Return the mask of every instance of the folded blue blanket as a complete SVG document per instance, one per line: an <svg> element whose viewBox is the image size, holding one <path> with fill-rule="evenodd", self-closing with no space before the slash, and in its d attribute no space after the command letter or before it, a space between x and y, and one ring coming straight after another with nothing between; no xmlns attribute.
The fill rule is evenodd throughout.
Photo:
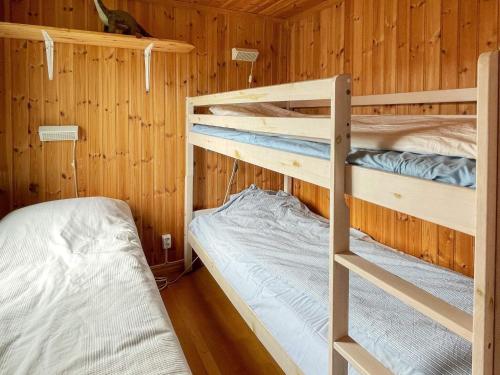
<svg viewBox="0 0 500 375"><path fill-rule="evenodd" d="M406 152L379 150L353 149L346 160L349 164L430 180L451 184L464 187L475 188L476 184L476 161L471 159L438 155L425 155ZM272 136L241 131L237 130L197 124L193 126L193 132L275 149L328 160L330 156L330 145L328 144L279 136Z"/></svg>

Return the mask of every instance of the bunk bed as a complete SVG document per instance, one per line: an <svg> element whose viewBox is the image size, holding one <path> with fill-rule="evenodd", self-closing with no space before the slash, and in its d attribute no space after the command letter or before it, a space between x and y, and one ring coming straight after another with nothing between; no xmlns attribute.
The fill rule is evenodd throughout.
<svg viewBox="0 0 500 375"><path fill-rule="evenodd" d="M133 374L191 374L182 350L145 257L130 209L125 202L113 199L98 197L52 201L29 206L13 211L0 221L0 373L61 374L65 373L82 374L108 373Z"/></svg>
<svg viewBox="0 0 500 375"><path fill-rule="evenodd" d="M218 241L203 240L207 233L198 229L209 221L198 220L205 215L220 215L222 208L216 211L193 212L192 202L193 186L193 147L197 146L284 174L284 192L289 191L291 178L296 178L330 189L330 208L328 266L328 371L334 374L345 374L349 364L362 374L389 374L388 366L395 371L400 371L369 351L349 335L349 273L372 284L469 343L472 347L471 366L473 374L493 374L494 351L499 349L498 335L493 334L499 327L498 308L495 314L495 280L497 231L498 99L498 51L481 54L478 63L478 84L476 88L351 97L350 78L344 74L330 79L302 82L187 98L186 111L187 129L185 206L185 267L191 267L193 249L255 333L286 373L303 373L304 369L273 333L273 329L263 322L263 317L253 310L233 282L228 281L210 243ZM477 101L477 134L476 183L472 188L443 183L359 166L346 164L351 147L351 107L362 106L438 103L456 103ZM475 236L475 272L471 294L472 307L470 311L426 290L390 270L368 260L350 248L349 211L345 201L346 194ZM266 145L239 141L234 137L196 130L195 124L247 132L263 133L294 138L306 137L327 140L330 144L330 158L326 159ZM270 103L289 108L330 107L330 118L304 117L267 117L210 115L201 113L207 106L245 104L249 103ZM222 222L220 227L212 226L212 232L225 231ZM236 201L239 197L234 197L228 204Z"/></svg>

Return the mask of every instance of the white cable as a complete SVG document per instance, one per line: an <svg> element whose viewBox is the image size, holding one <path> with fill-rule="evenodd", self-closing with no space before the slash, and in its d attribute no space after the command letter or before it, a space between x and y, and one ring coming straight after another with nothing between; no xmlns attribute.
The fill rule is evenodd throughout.
<svg viewBox="0 0 500 375"><path fill-rule="evenodd" d="M236 173L238 169L238 160L236 159L234 159L232 171L230 178L225 195L223 203L224 204L227 202L233 181Z"/></svg>
<svg viewBox="0 0 500 375"><path fill-rule="evenodd" d="M77 175L76 156L76 140L74 140L73 143L73 159L71 164L73 169L73 173L74 185L75 195L77 199L79 195L78 192L78 180Z"/></svg>
<svg viewBox="0 0 500 375"><path fill-rule="evenodd" d="M168 286L175 283L176 282L188 272L194 264L199 258L200 257L196 257L192 262L190 267L185 269L184 271L173 280L169 281L167 277L155 277L159 291L163 290Z"/></svg>
<svg viewBox="0 0 500 375"><path fill-rule="evenodd" d="M252 61L251 65L251 69L248 81L248 88L250 88L252 84L253 80L253 72L254 62Z"/></svg>

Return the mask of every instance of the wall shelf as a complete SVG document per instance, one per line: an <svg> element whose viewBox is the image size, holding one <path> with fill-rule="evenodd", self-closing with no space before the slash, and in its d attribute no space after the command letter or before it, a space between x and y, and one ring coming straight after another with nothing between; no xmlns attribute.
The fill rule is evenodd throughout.
<svg viewBox="0 0 500 375"><path fill-rule="evenodd" d="M144 50L153 42L153 47L152 51L178 53L187 53L193 50L194 46L186 42L182 41L151 38L138 38L134 36L70 29L51 27L3 22L0 22L0 37L4 38L21 39L44 41L42 30L46 31L55 43L60 43L81 44L105 47L135 49Z"/></svg>

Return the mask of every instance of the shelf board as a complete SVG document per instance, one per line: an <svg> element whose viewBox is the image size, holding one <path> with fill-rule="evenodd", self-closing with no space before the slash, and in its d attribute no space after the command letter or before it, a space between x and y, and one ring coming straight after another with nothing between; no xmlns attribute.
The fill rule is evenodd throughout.
<svg viewBox="0 0 500 375"><path fill-rule="evenodd" d="M144 50L150 43L154 43L153 51L177 53L187 53L193 50L194 46L186 42L182 41L151 38L138 38L134 36L108 33L51 27L3 22L0 22L0 37L5 38L34 40L43 41L42 29L48 33L55 43L60 43L81 44L105 47L118 48L135 49Z"/></svg>

